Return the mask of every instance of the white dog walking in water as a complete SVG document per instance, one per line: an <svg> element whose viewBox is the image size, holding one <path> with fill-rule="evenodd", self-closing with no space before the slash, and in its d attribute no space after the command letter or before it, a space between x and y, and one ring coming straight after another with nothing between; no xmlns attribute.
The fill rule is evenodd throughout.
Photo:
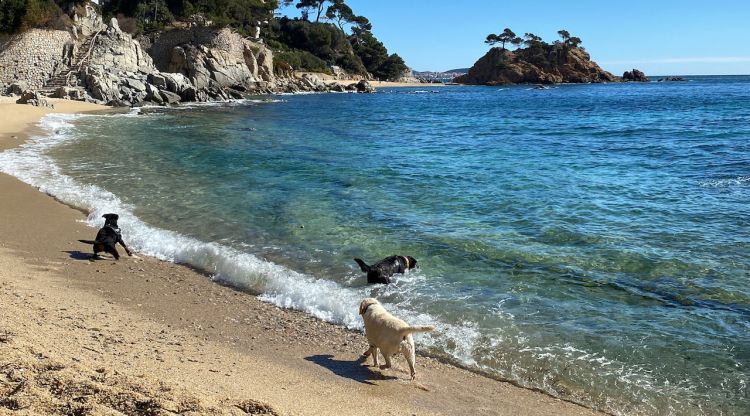
<svg viewBox="0 0 750 416"><path fill-rule="evenodd" d="M371 298L366 298L360 303L359 312L363 317L366 335L370 344L370 348L366 354L372 355L375 366L379 366L378 349L385 358L386 363L383 369L392 367L392 356L400 352L404 354L408 363L412 380L415 378L415 348L412 333L434 331L434 326L411 326L402 320L395 317L385 310L378 300Z"/></svg>

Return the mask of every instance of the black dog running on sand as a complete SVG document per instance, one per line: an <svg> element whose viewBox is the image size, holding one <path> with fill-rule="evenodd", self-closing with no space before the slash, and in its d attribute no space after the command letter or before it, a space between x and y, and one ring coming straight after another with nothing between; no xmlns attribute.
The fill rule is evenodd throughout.
<svg viewBox="0 0 750 416"><path fill-rule="evenodd" d="M362 260L358 258L354 259L360 267L363 272L367 273L367 282L370 284L387 284L391 283L390 277L395 273L403 274L408 270L415 268L417 265L417 260L410 256L392 255L374 264L369 266Z"/></svg>
<svg viewBox="0 0 750 416"><path fill-rule="evenodd" d="M121 231L117 223L119 216L113 213L102 215L105 220L105 225L98 232L94 241L86 240L78 240L82 242L93 244L94 257L98 257L98 252L106 252L112 255L118 261L120 256L115 245L118 243L122 245L128 255L132 257L132 253L126 245L122 238Z"/></svg>

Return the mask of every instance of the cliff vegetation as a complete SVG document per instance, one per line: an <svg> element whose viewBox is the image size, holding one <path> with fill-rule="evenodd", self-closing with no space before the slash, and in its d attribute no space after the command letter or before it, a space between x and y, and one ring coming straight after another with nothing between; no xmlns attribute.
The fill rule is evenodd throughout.
<svg viewBox="0 0 750 416"><path fill-rule="evenodd" d="M106 22L115 16L121 29L135 38L152 36L159 32L191 26L206 26L219 29L229 27L250 39L262 39L274 52L274 64L281 73L293 70L355 75L365 78L372 77L384 80L392 80L401 76L407 69L403 59L396 54L391 54L372 32L372 25L366 17L357 15L343 0L99 0L100 11ZM0 33L16 33L35 28L65 29L71 27L71 17L89 1L83 0L1 0L0 5ZM278 13L293 5L301 11L302 18L277 17Z"/></svg>

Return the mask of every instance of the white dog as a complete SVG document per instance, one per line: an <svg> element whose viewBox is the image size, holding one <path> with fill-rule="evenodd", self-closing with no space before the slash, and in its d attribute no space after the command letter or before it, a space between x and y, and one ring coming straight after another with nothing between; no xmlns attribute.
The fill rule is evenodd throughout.
<svg viewBox="0 0 750 416"><path fill-rule="evenodd" d="M391 368L392 364L391 357L400 352L403 353L408 363L412 380L415 378L415 351L414 342L411 334L417 332L428 332L434 330L434 326L410 326L402 320L395 317L385 310L378 300L371 298L366 298L360 303L359 312L363 317L366 335L370 344L370 348L364 355L372 355L375 367L379 365L378 350L383 354L386 364L381 369Z"/></svg>

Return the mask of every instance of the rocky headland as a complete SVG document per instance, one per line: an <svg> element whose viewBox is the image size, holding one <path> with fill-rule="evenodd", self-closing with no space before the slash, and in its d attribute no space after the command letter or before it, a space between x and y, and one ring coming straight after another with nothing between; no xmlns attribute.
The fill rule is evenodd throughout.
<svg viewBox="0 0 750 416"><path fill-rule="evenodd" d="M455 82L472 85L496 85L529 83L533 84L588 83L615 82L618 78L600 67L591 59L589 54L581 48L577 47L568 48L551 46L541 50L520 49L515 51L505 50L499 47L492 48L469 69L468 73L455 78Z"/></svg>
<svg viewBox="0 0 750 416"><path fill-rule="evenodd" d="M251 94L312 91L370 92L374 90L366 80L345 86L338 83L325 83L312 73L298 76L293 72L274 67L272 50L261 42L243 37L232 29L200 26L176 28L135 39L120 28L114 17L105 25L94 7L86 6L84 15L76 16L71 30L52 30L34 29L0 40L0 94L20 96L19 102L47 106L46 97L64 98L117 106L157 105L235 99Z"/></svg>

